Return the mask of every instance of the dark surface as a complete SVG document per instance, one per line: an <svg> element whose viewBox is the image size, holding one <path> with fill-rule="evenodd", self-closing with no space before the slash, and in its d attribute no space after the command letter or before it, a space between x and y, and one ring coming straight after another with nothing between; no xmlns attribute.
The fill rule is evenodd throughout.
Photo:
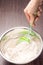
<svg viewBox="0 0 43 65"><path fill-rule="evenodd" d="M13 27L18 26L29 26L28 23L28 22L25 16L23 11L27 4L28 4L29 0L0 0L0 36L7 30ZM42 15L41 15L39 20L38 21L36 25L38 25L34 28L42 37L43 39L43 12ZM26 65L43 65L43 50L41 54L36 60L35 60L32 62ZM2 58L0 54L0 65L12 65L14 64L9 63Z"/></svg>

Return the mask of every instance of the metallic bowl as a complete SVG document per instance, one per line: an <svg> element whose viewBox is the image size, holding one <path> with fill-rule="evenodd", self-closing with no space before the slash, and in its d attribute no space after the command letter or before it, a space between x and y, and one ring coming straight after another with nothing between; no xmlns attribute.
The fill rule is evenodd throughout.
<svg viewBox="0 0 43 65"><path fill-rule="evenodd" d="M42 39L40 35L37 33L35 33L39 36L41 43L40 50L36 56L32 59L27 62L21 63L16 63L11 61L6 58L5 57L2 52L1 47L2 44L0 43L0 53L3 58L7 61L11 63L18 64L24 64L29 63L36 59L38 56L39 58L40 53L41 55L42 50L43 46L42 48L43 44L42 46L43 42L42 44ZM0 38L0 42L1 42L2 37L8 33L9 32L14 30L15 29L22 29L20 28L26 29L30 29L27 27L15 27L5 32ZM34 32L35 32L35 31L34 30Z"/></svg>

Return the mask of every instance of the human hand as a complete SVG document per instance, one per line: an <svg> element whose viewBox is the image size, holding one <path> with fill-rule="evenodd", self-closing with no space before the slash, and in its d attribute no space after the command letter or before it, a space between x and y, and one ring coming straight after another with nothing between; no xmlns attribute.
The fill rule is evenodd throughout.
<svg viewBox="0 0 43 65"><path fill-rule="evenodd" d="M30 25L33 26L35 26L35 21L37 21L40 16L42 12L42 11L41 7L38 7L36 11L35 9L35 13L34 11L35 7L34 6L35 3L34 2L31 6L31 1L30 4L28 4L26 8L24 10L25 16L26 14L27 20L28 20Z"/></svg>

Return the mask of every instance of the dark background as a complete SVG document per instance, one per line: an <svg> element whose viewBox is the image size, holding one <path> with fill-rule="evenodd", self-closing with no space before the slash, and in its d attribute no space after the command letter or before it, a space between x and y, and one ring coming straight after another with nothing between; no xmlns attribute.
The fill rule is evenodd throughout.
<svg viewBox="0 0 43 65"><path fill-rule="evenodd" d="M29 0L0 0L0 36L7 30L13 27L18 26L27 26L28 28L29 25L24 13L24 11L23 11L27 4L28 4ZM37 22L37 23L34 29L35 30L40 34L43 39L43 11L42 14ZM35 60L32 62L26 65L43 65L43 50L41 54L36 60ZM13 64L6 62L1 56L0 54L0 65L13 65ZM43 9L43 6L42 7Z"/></svg>

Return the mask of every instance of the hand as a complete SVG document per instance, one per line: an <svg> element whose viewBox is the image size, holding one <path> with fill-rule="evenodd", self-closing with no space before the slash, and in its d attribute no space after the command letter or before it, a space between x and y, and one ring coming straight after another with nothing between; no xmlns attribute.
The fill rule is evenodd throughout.
<svg viewBox="0 0 43 65"><path fill-rule="evenodd" d="M32 8L28 8L31 6L27 5L27 6L24 10L25 16L26 14L27 20L28 20L30 25L33 26L35 26L35 21L37 21L40 16L42 12L42 10L39 6L36 12L34 12L34 14L30 12L33 11Z"/></svg>
<svg viewBox="0 0 43 65"><path fill-rule="evenodd" d="M24 10L25 16L26 14L27 20L28 20L30 25L35 26L35 21L37 21L40 16L42 12L42 10L39 6L39 11L38 9L37 13L34 14L28 13L28 9L25 8Z"/></svg>

